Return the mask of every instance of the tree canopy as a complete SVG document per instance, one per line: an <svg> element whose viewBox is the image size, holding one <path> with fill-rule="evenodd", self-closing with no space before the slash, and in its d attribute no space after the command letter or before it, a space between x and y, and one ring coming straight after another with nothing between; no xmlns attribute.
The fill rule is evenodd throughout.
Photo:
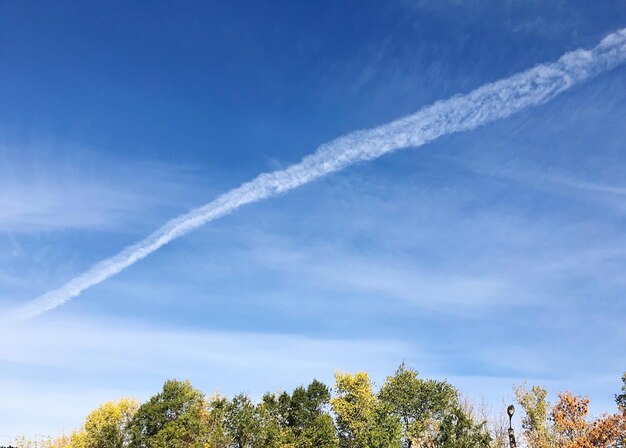
<svg viewBox="0 0 626 448"><path fill-rule="evenodd" d="M589 398L575 395L571 392L559 393L557 402L553 405L547 401L547 391L543 388L534 385L530 390L523 386L516 388L516 396L525 413L523 420L523 437L528 448L550 448L554 447L569 448L624 448L626 439L626 409L621 400L623 395L616 395L616 401L619 411L614 414L604 414L598 417L594 418L589 415Z"/></svg>
<svg viewBox="0 0 626 448"><path fill-rule="evenodd" d="M507 448L504 425L487 422L485 415L479 417L468 401L462 398L458 390L446 381L421 378L415 370L403 364L376 389L367 372L336 372L332 389L317 379L288 391L267 392L258 402L243 392L231 398L218 394L207 397L187 381L167 380L161 390L141 405L135 400L126 398L107 402L88 414L82 426L73 432L58 437L35 441L20 437L12 443L19 448L347 448ZM520 386L515 388L516 398L523 411L520 439L527 448L626 448L626 372L621 392L615 395L618 412L593 418L589 414L589 400L570 392L560 393L555 404L548 403L548 390L539 386Z"/></svg>

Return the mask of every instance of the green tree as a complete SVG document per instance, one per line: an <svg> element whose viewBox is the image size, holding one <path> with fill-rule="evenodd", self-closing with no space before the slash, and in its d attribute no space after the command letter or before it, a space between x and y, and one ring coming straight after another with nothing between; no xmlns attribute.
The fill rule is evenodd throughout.
<svg viewBox="0 0 626 448"><path fill-rule="evenodd" d="M402 431L400 423L396 416L391 413L385 403L377 401L375 405L367 433L367 447L372 448L401 448L401 443Z"/></svg>
<svg viewBox="0 0 626 448"><path fill-rule="evenodd" d="M147 402L141 405L135 414L129 425L130 443L130 448L174 448L203 447L208 435L208 413L203 394L186 381L169 380L164 383L162 392L154 396Z"/></svg>
<svg viewBox="0 0 626 448"><path fill-rule="evenodd" d="M476 423L470 415L462 409L459 405L455 405L442 416L439 427L439 431L434 446L440 448L488 448L492 440L491 436L486 428L486 422Z"/></svg>
<svg viewBox="0 0 626 448"><path fill-rule="evenodd" d="M229 403L228 399L222 395L216 394L208 399L208 408L207 425L208 429L207 440L207 448L227 448L231 446L232 440L225 424Z"/></svg>
<svg viewBox="0 0 626 448"><path fill-rule="evenodd" d="M264 448L270 447L297 448L337 448L336 432L333 420L328 411L330 396L330 391L326 385L314 379L307 387L301 386L296 388L291 395L286 392L265 394L257 407L257 413L259 424L258 446Z"/></svg>
<svg viewBox="0 0 626 448"><path fill-rule="evenodd" d="M289 431L292 436L291 443L298 448L334 448L338 445L334 423L327 411L331 396L329 388L318 380L314 380L305 388L301 386L295 389L289 399L289 404L287 408L287 424Z"/></svg>
<svg viewBox="0 0 626 448"><path fill-rule="evenodd" d="M417 372L402 363L394 374L387 378L379 393L379 397L389 408L390 412L397 416L402 424L403 438L403 446L410 448L424 443L437 437L438 431L438 423L449 410L453 409L458 400L456 389L446 382L420 379Z"/></svg>
<svg viewBox="0 0 626 448"><path fill-rule="evenodd" d="M522 419L523 436L529 448L548 448L554 446L554 434L550 427L548 418L550 405L547 399L547 390L539 386L532 386L529 391L524 384L514 389L516 399L523 409L526 415Z"/></svg>
<svg viewBox="0 0 626 448"><path fill-rule="evenodd" d="M394 374L387 378L379 393L380 400L385 403L390 412L400 420L402 427L402 445L408 448L421 446L444 447L459 447L470 446L475 447L488 446L490 439L489 432L485 427L485 423L476 423L470 414L465 412L460 404L457 390L451 385L444 381L418 379L418 373L402 363Z"/></svg>
<svg viewBox="0 0 626 448"><path fill-rule="evenodd" d="M300 436L296 441L295 445L299 448L338 448L338 442L334 422L331 416L326 413L315 418L308 426L304 428Z"/></svg>
<svg viewBox="0 0 626 448"><path fill-rule="evenodd" d="M286 437L285 428L285 422L284 411L281 407L280 403L275 394L266 393L263 397L261 402L257 406L256 410L259 423L259 430L257 446L267 448L278 448L283 446Z"/></svg>
<svg viewBox="0 0 626 448"><path fill-rule="evenodd" d="M258 446L257 444L260 436L261 423L255 406L247 395L243 394L238 394L232 399L227 408L225 421L225 425L231 436L234 448L254 448Z"/></svg>

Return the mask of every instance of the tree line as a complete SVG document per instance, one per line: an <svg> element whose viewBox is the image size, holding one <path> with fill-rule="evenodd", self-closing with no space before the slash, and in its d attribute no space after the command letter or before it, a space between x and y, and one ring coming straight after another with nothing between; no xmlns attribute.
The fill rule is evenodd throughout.
<svg viewBox="0 0 626 448"><path fill-rule="evenodd" d="M332 389L317 380L288 392L267 393L256 403L245 393L230 398L217 394L207 397L187 381L167 380L161 391L142 404L133 399L125 398L105 403L89 414L80 428L69 434L37 441L19 437L13 445L21 448L334 448L508 448L507 422L501 419L489 420L487 415L462 398L458 390L446 381L419 378L417 372L403 364L376 391L367 372L349 373L337 372ZM557 403L549 404L547 390L539 386L520 386L515 389L516 399L523 411L521 432L518 445L534 448L626 448L626 372L621 393L615 396L619 411L594 418L589 417L588 400L568 392L559 394Z"/></svg>

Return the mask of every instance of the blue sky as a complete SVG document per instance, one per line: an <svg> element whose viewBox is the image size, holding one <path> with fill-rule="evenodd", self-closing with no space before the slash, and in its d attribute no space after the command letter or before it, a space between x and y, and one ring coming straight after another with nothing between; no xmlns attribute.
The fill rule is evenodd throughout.
<svg viewBox="0 0 626 448"><path fill-rule="evenodd" d="M444 137L417 150L406 150L349 169L273 199L248 206L187 235L60 308L14 328L0 340L0 435L51 434L78 426L86 412L104 400L126 395L148 398L169 377L187 378L207 393L247 391L254 396L280 387L291 388L316 376L330 384L334 369L370 371L378 385L404 359L425 376L448 379L476 400L485 399L497 412L522 380L590 395L593 411L611 410L626 356L626 275L626 199L624 130L626 121L626 67L617 68L542 105L473 131ZM286 167L313 151L318 145L351 130L382 124L428 105L596 43L606 35L626 25L626 9L620 1L589 2L455 1L369 2L244 2L239 4L149 3L0 2L0 310L8 310L56 287L158 228L162 223L263 172Z"/></svg>

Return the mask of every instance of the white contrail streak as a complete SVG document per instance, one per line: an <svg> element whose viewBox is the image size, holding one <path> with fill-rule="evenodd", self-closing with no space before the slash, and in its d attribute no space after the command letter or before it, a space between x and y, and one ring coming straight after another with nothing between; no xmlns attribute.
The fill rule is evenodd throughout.
<svg viewBox="0 0 626 448"><path fill-rule="evenodd" d="M206 204L168 222L149 236L112 257L96 264L90 269L59 288L46 293L14 310L5 317L11 320L31 318L62 305L85 290L115 275L175 239L208 222L230 213L242 206L285 192L360 161L371 160L398 149L421 146L444 135L469 130L508 116L525 108L543 103L577 84L615 67L626 61L626 27L608 36L591 50L581 49L565 54L553 63L542 64L508 78L481 87L467 94L437 102L409 116L376 128L352 132L320 146L315 152L288 168L270 173L264 173Z"/></svg>

